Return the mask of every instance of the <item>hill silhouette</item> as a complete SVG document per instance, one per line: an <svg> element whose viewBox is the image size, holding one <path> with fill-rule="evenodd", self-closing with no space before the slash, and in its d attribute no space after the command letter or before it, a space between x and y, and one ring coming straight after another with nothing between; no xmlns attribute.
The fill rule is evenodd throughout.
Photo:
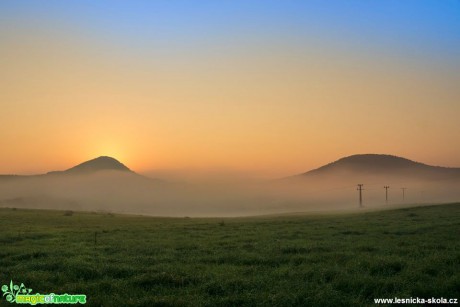
<svg viewBox="0 0 460 307"><path fill-rule="evenodd" d="M90 175L109 171L113 171L120 174L134 175L134 177L142 177L147 179L151 179L138 174L131 170L126 166L122 163L114 158L107 156L100 156L100 157L86 161L82 163L63 171L51 171L45 174L29 175L18 175L10 174L0 175L0 180L11 180L41 178L51 177L55 177L58 175Z"/></svg>
<svg viewBox="0 0 460 307"><path fill-rule="evenodd" d="M123 164L117 160L111 157L105 156L100 156L100 157L84 162L71 168L64 171L57 171L47 173L49 174L87 174L94 173L100 171L106 171L110 170L115 171L129 172L134 173L127 167Z"/></svg>
<svg viewBox="0 0 460 307"><path fill-rule="evenodd" d="M420 179L447 179L460 178L460 168L452 168L436 166L432 166L397 156L381 154L359 154L343 158L318 168L296 176L306 178L342 175L347 173L359 175L388 176L393 176L414 177Z"/></svg>

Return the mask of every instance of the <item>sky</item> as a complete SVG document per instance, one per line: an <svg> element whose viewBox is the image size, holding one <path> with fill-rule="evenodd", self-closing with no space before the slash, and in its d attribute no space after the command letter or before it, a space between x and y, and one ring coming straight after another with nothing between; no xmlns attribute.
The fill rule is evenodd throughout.
<svg viewBox="0 0 460 307"><path fill-rule="evenodd" d="M381 153L397 155L429 164L460 167L460 1L376 1L175 1L44 1L2 0L0 7L0 173L31 174L67 168L100 155L113 156L137 172L160 170L183 170L240 172L272 177L301 173L346 156L361 153Z"/></svg>

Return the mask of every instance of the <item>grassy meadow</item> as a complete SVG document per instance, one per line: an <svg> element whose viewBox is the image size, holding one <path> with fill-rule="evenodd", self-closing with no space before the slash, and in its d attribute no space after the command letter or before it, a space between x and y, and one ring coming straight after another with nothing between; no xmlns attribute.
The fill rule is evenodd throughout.
<svg viewBox="0 0 460 307"><path fill-rule="evenodd" d="M89 306L348 306L373 306L373 298L412 297L429 297L460 298L460 203L373 212L364 212L335 215L306 215L239 218L164 218L120 215L104 213L90 213L30 210L5 208L0 210L0 285L9 283L10 279L33 289L33 293L53 293L86 294ZM2 297L0 305L10 305Z"/></svg>

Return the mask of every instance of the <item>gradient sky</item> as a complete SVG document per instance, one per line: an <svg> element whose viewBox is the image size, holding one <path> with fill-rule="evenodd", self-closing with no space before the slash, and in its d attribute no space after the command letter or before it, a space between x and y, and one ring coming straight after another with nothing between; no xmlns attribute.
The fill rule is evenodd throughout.
<svg viewBox="0 0 460 307"><path fill-rule="evenodd" d="M345 156L357 153L389 153L435 165L460 166L460 1L293 1L41 1L1 0L0 8L0 173L37 173L64 168L101 155L111 155L139 172L157 169L220 169L278 176L306 171Z"/></svg>

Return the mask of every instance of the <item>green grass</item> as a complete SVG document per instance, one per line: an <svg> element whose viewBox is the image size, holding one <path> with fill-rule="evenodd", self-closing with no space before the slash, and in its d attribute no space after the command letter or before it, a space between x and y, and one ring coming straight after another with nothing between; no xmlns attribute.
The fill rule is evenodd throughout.
<svg viewBox="0 0 460 307"><path fill-rule="evenodd" d="M249 305L272 306L368 306L373 304L373 298L410 297L430 297L460 298L460 204L453 204L374 212L323 216L305 215L274 217L214 219L159 218L105 214L51 211L0 209L0 285L9 283L10 279L33 289L33 293L52 293L87 294L89 306L175 306L179 305L202 306L238 306ZM7 304L3 297L0 304Z"/></svg>

